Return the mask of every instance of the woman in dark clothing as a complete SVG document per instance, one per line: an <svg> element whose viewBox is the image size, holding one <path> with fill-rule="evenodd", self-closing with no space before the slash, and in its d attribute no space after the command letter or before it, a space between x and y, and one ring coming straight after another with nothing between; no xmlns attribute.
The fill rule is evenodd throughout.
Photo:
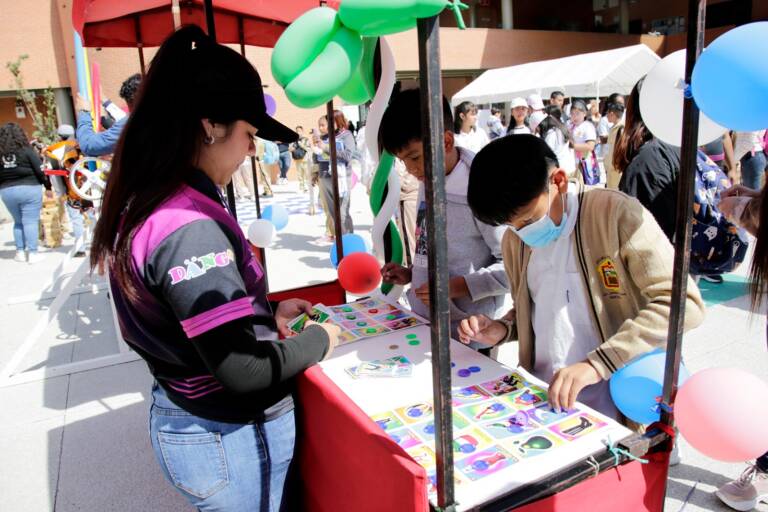
<svg viewBox="0 0 768 512"><path fill-rule="evenodd" d="M251 64L236 52L213 41L197 26L186 26L169 37L157 52L116 150L91 251L91 266L109 269L112 294L123 338L146 361L155 379L150 412L150 440L165 477L193 505L202 510L234 511L255 510L275 512L284 507L284 492L294 452L295 428L293 399L294 377L329 354L338 339L338 327L312 323L300 334L278 342L278 333L289 336L288 321L311 308L310 302L292 298L275 305L268 303L263 269L250 252L250 246L219 192L231 179L246 155L255 155L254 137L289 143L297 139L296 134L267 115L260 77Z"/></svg>
<svg viewBox="0 0 768 512"><path fill-rule="evenodd" d="M43 258L38 253L39 224L42 201L41 185L45 186L48 195L52 195L50 183L41 170L42 162L38 154L31 146L22 128L17 123L8 123L0 127L0 197L14 220L13 234L16 250L14 261L36 263Z"/></svg>
<svg viewBox="0 0 768 512"><path fill-rule="evenodd" d="M639 89L642 83L642 79L633 89L627 101L625 127L614 148L613 159L614 168L621 174L619 190L638 199L653 215L668 238L672 240L675 228L677 181L680 165L679 149L656 139L645 126L639 108Z"/></svg>

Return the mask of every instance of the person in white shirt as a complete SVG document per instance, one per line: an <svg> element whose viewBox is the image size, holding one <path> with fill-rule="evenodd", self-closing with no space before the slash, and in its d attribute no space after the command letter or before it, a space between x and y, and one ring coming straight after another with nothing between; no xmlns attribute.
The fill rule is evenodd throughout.
<svg viewBox="0 0 768 512"><path fill-rule="evenodd" d="M507 133L508 135L517 134L532 134L531 130L529 126L528 115L528 104L525 99L518 97L514 97L511 103L511 110L512 118Z"/></svg>
<svg viewBox="0 0 768 512"><path fill-rule="evenodd" d="M547 115L544 111L544 102L539 94L534 93L528 96L526 100L530 110L529 119L529 126L531 133L536 134L538 125Z"/></svg>
<svg viewBox="0 0 768 512"><path fill-rule="evenodd" d="M551 105L544 109L547 115L537 127L537 134L543 139L556 155L559 165L567 174L570 180L577 178L577 170L573 151L570 146L571 139L570 134L567 128L560 120L562 114L560 110L557 106Z"/></svg>
<svg viewBox="0 0 768 512"><path fill-rule="evenodd" d="M581 170L583 180L586 185L594 185L600 183L600 173L596 155L594 150L597 142L597 135L594 124L587 120L587 109L586 104L582 101L578 100L573 102L571 109L571 120L568 125L572 140L572 146L575 152L577 165Z"/></svg>
<svg viewBox="0 0 768 512"><path fill-rule="evenodd" d="M456 107L454 115L454 137L455 145L465 148L475 153L479 152L489 141L488 136L484 130L477 127L478 110L476 104L466 101L461 103Z"/></svg>

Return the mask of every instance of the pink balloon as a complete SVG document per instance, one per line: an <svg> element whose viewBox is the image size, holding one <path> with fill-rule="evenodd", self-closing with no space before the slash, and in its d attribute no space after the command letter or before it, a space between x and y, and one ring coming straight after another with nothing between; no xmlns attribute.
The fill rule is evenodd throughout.
<svg viewBox="0 0 768 512"><path fill-rule="evenodd" d="M710 368L697 373L688 379L678 392L674 407L675 420L680 432L695 449L714 459L729 462L743 462L760 456L768 450L768 385L761 379L738 368Z"/></svg>

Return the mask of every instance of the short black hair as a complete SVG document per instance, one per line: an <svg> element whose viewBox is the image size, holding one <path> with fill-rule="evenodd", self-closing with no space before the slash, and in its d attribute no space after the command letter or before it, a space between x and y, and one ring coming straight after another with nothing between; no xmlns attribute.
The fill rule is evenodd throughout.
<svg viewBox="0 0 768 512"><path fill-rule="evenodd" d="M546 191L550 171L557 166L557 157L543 139L530 134L520 134L495 139L478 152L471 165L467 197L469 205L475 217L486 224L497 226L505 224L524 206ZM518 155L513 161L512 168L508 165L500 165L501 162L510 162L509 155Z"/></svg>
<svg viewBox="0 0 768 512"><path fill-rule="evenodd" d="M391 154L395 154L412 142L422 140L421 117L420 88L403 90L392 97L390 104L383 115L379 131L380 145ZM450 105L444 96L442 100L443 127L444 131L452 131L453 125L453 117Z"/></svg>
<svg viewBox="0 0 768 512"><path fill-rule="evenodd" d="M122 84L118 95L129 104L127 105L133 105L141 84L142 78L141 74L137 73L127 78Z"/></svg>
<svg viewBox="0 0 768 512"><path fill-rule="evenodd" d="M553 99L558 96L563 97L565 96L563 92L558 90L554 91L553 91L550 96L550 99Z"/></svg>
<svg viewBox="0 0 768 512"><path fill-rule="evenodd" d="M612 112L619 116L623 115L624 111L625 111L625 107L623 104L619 103L608 103L607 107L606 108L606 112Z"/></svg>

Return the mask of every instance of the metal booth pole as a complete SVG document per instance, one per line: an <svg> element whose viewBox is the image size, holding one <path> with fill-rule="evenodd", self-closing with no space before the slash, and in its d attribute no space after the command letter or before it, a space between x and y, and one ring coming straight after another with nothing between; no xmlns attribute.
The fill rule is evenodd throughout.
<svg viewBox="0 0 768 512"><path fill-rule="evenodd" d="M204 10L206 19L207 31L210 38L216 43L216 33L214 16L214 12L212 4L212 0L204 0ZM227 201L229 209L234 218L237 219L236 204L234 188L233 182L231 180L227 185L226 189L227 193Z"/></svg>
<svg viewBox="0 0 768 512"><path fill-rule="evenodd" d="M343 259L343 248L340 207L340 196L338 182L338 171L337 158L336 137L335 130L336 130L334 113L333 98L327 104L327 112L326 112L328 131L328 139L331 171L332 177L334 229L335 239L335 243L337 250L337 267Z"/></svg>
<svg viewBox="0 0 768 512"><path fill-rule="evenodd" d="M134 19L135 33L137 42L137 46L139 57L140 67L142 79L146 76L146 71L145 60L143 50L142 36L141 31L140 24L140 20L138 16L135 16Z"/></svg>
<svg viewBox="0 0 768 512"><path fill-rule="evenodd" d="M257 165L255 156L250 156L251 165L252 179L253 185L257 218L261 220L261 212L256 165ZM243 17L238 17L238 29L240 45L240 51L242 56L247 59L245 50L243 21ZM266 271L267 265L265 248L259 247L259 256L263 267L265 271L264 276L267 293L269 290L268 274Z"/></svg>
<svg viewBox="0 0 768 512"><path fill-rule="evenodd" d="M681 165L678 183L675 236L675 252L672 297L668 332L661 421L668 425L673 425L672 408L677 388L683 338L685 307L689 269L692 232L693 200L694 195L699 119L699 110L690 93L690 85L693 68L704 46L706 0L688 0L688 16L685 79L687 85L684 102L681 155Z"/></svg>
<svg viewBox="0 0 768 512"><path fill-rule="evenodd" d="M439 54L439 27L438 16L418 20L418 47L421 103L422 107L421 123L424 156L426 213L427 224L430 312L434 412L436 432L435 445L436 449L438 506L441 511L450 511L455 509L453 469L450 347L449 306L449 288L447 264L447 244L444 133L440 59Z"/></svg>

